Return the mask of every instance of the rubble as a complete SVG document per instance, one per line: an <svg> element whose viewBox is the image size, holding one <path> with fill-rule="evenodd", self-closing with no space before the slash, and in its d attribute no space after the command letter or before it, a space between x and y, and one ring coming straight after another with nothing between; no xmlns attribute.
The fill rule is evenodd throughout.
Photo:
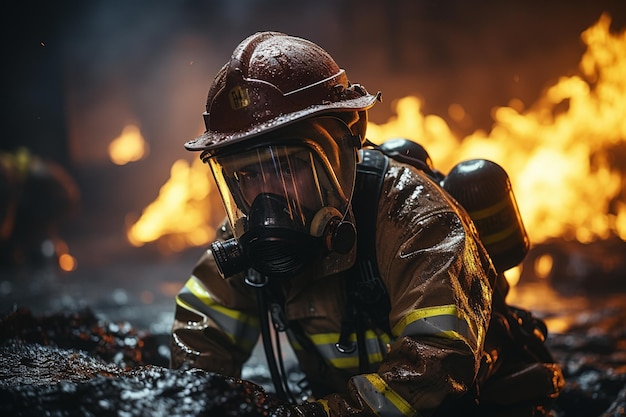
<svg viewBox="0 0 626 417"><path fill-rule="evenodd" d="M0 322L0 414L7 416L125 416L258 416L267 415L269 408L279 406L279 402L254 383L196 369L174 370L144 361L156 358L159 363L158 352L149 352L152 345L145 343L148 338L128 327L98 321L90 311L35 317L27 310L18 308Z"/></svg>
<svg viewBox="0 0 626 417"><path fill-rule="evenodd" d="M15 416L197 416L266 416L270 408L280 405L280 401L254 382L241 380L195 369L169 370L155 340L156 336L135 329L128 323L113 323L100 319L89 309L36 316L23 307L11 310L0 320L0 414ZM594 416L622 416L626 407L626 307L615 307L580 314L566 333L549 335L548 344L558 362L562 365L567 387L554 404L552 412L555 417Z"/></svg>

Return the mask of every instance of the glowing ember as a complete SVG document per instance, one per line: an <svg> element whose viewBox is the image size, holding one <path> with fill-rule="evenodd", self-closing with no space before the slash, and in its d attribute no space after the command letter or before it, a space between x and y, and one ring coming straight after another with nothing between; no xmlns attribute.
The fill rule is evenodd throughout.
<svg viewBox="0 0 626 417"><path fill-rule="evenodd" d="M65 271L70 272L75 270L76 268L76 259L71 255L66 253L61 255L60 255L58 260L59 266L63 271Z"/></svg>
<svg viewBox="0 0 626 417"><path fill-rule="evenodd" d="M58 238L53 244L54 245L53 249L56 254L58 261L59 268L63 271L70 272L75 270L77 266L77 262L75 257L70 254L68 246L66 242Z"/></svg>
<svg viewBox="0 0 626 417"><path fill-rule="evenodd" d="M130 162L139 160L147 154L148 150L148 146L143 137L138 127L134 125L127 125L123 130L120 136L114 139L109 146L109 154L112 162L118 165L124 165Z"/></svg>
<svg viewBox="0 0 626 417"><path fill-rule="evenodd" d="M519 99L512 99L508 107L496 108L493 113L494 127L490 133L478 131L462 140L454 136L444 119L438 116L421 114L420 101L414 97L406 97L397 101L395 107L397 115L384 124L368 123L368 138L378 143L393 137L405 137L421 143L429 152L437 168L446 174L457 162L472 158L485 158L498 163L506 169L511 179L520 209L532 243L539 243L553 237L572 239L584 242L616 236L626 241L626 196L622 195L624 162L614 155L626 145L626 34L610 34L610 16L604 15L580 36L588 47L580 62L581 75L561 78L555 85L550 86L534 105L525 110ZM181 250L188 246L203 245L213 239L213 229L209 225L210 206L219 207L215 194L209 199L212 181L208 169L197 160L191 166L183 161L177 161L172 168L171 178L163 187L157 200L150 205L128 232L128 238L135 246L167 236L171 250ZM449 108L450 118L461 121L466 113L460 105L452 104ZM545 260L538 267L543 274L549 272L549 261ZM519 277L519 273L512 270L508 274Z"/></svg>

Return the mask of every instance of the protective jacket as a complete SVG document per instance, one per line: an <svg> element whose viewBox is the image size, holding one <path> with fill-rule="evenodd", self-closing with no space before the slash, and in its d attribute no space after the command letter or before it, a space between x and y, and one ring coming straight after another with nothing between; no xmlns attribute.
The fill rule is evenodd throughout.
<svg viewBox="0 0 626 417"><path fill-rule="evenodd" d="M378 204L376 234L377 263L390 300L389 334L378 328L370 328L365 332L370 371L362 374L358 370L358 352L342 353L335 346L339 338L346 300L345 273L319 278L306 272L280 286L285 300L284 311L288 321L296 324L309 343L304 344L292 333L288 335L300 364L316 391L316 401L329 416L374 415L429 415L455 398L472 396L478 380L493 371L495 360L484 347L492 313L492 298L497 275L468 215L456 202L422 172L410 166L391 161L383 182ZM245 284L241 275L224 280L217 271L211 254L208 250L197 264L192 275L176 298L176 312L172 335L172 366L177 368L184 364L238 377L259 336L259 320L254 290Z"/></svg>

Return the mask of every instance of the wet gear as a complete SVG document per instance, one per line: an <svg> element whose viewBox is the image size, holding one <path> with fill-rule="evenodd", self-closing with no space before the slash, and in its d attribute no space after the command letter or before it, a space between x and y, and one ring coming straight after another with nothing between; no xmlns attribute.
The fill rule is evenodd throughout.
<svg viewBox="0 0 626 417"><path fill-rule="evenodd" d="M503 302L507 283L496 275L467 215L424 174L390 160L390 166L383 180L376 218L375 236L377 261L388 274L398 277L397 282L389 280L390 275L381 274L382 282L389 292L389 335L373 320L369 320L360 349L338 349L337 344L343 338L353 345L357 343L357 329L345 338L346 311L339 306L347 305L349 286L348 272L321 281L307 274L283 287L288 334L301 364L322 406L341 415L349 415L363 409L407 415L432 411L452 398L477 396L476 387L480 387L484 407L519 402L541 403L557 395L563 384L562 373L536 335L541 326L527 314L514 313ZM211 270L211 255L208 251L185 287L196 294L184 289L177 299L176 322L173 333L172 365L188 362L202 367L220 364L217 371L239 372L251 348L243 349L260 330L254 312L250 311L234 322L221 321L226 327L215 328L209 324L223 314L234 317L242 314L236 300L243 302L250 290L237 279L226 280L216 287L216 278L205 275ZM225 350L203 350L202 344L214 340L214 331L230 333L233 345ZM400 368L409 378L420 393L419 400L406 393L396 378ZM210 288L224 298L234 309L210 301L208 305L198 301L212 292ZM492 290L498 293L492 320L489 320ZM369 370L364 372L358 367L366 350ZM401 225L400 218L412 224L411 231L394 229ZM507 393L497 390L500 383L519 388ZM475 303L468 309L458 302L463 299ZM529 390L517 384L530 382L537 389ZM235 368L222 368L229 360L235 360ZM235 334L248 335L239 342ZM417 290L420 297L405 294ZM228 361L220 355L226 352L230 355ZM444 384L447 377L455 385ZM427 205L418 203L428 197ZM468 405L459 399L462 409ZM247 325L251 320L257 324L251 327ZM188 342L197 343L192 350ZM396 247L396 253L385 249ZM195 319L185 325L183 320ZM463 296L471 293L471 300ZM451 276L446 271L457 271ZM409 239L415 233L419 238Z"/></svg>
<svg viewBox="0 0 626 417"><path fill-rule="evenodd" d="M234 51L230 59L217 74L209 90L204 117L206 132L184 145L189 150L213 150L240 142L286 126L302 119L329 113L360 112L360 117L354 121L356 125L355 134L364 140L366 120L364 112L380 100L380 93L371 95L361 85L349 83L345 70L341 69L327 52L317 45L307 40L277 32L259 32L242 41Z"/></svg>
<svg viewBox="0 0 626 417"><path fill-rule="evenodd" d="M469 215L435 180L419 169L391 160L381 179L380 192L370 196L374 211L369 238L374 241L375 258L361 266L379 268L365 284L381 284L389 302L386 319L374 312L364 321L355 298L350 267L356 262L356 249L345 243L339 224L355 223L350 207L356 166L341 161L335 166L333 155L353 155L365 143L366 111L380 98L349 82L345 74L325 51L308 41L270 32L253 35L240 44L214 81L208 94L204 134L186 144L188 150L203 150L202 158L210 163L223 198L237 244L227 244L224 251L206 251L178 296L171 340L171 366L193 366L237 377L266 324L259 324L257 295L261 286L271 287L269 309L286 332L316 400L299 406L285 406L284 415L314 416L395 415L401 416L428 415L475 399L488 377L515 384L515 369L526 375L538 375L532 366L533 349L521 348L511 355L499 338L512 334L506 331L507 315L495 310L492 296L502 285ZM246 242L246 234L257 221L325 239L328 254L304 267L289 268L290 280L275 280L249 274L244 268L231 268L232 276L224 280L215 262L220 255L235 255L253 241ZM331 192L297 196L281 178L282 190L274 186L282 174L275 174L254 194L248 194L240 176L246 170L232 169L239 156L256 167L280 166L302 152L312 155L310 166ZM529 391L511 401L541 401L558 391L559 369L543 367L538 374L551 384L537 384L547 390ZM321 119L341 119L346 134L339 135ZM301 128L316 131L318 125L328 134L297 135ZM524 358L521 367L511 366L499 358ZM306 196L329 202L329 207L304 202ZM291 211L288 218L276 215L278 206ZM257 211L255 200L260 194L267 204ZM375 297L377 288L372 286L369 296Z"/></svg>
<svg viewBox="0 0 626 417"><path fill-rule="evenodd" d="M341 416L379 408L379 412L390 410L409 415L414 409L422 413L434 410L444 402L465 394L473 384L483 357L483 346L491 310L491 291L495 274L467 214L424 173L391 160L384 180L376 214L376 232L377 262L383 283L389 294L391 308L388 318L391 335L372 326L364 331L371 372L359 374L359 351L341 352L335 346L340 337L346 299L346 272L322 278L306 268L297 278L280 285L285 299L285 315L290 326L295 323L317 349L303 349L296 335L286 330L303 371L307 374L320 404ZM216 269L211 253L207 251L178 297L172 336L172 366L177 367L185 363L230 375L239 375L259 334L255 292L244 283L242 274L223 280ZM349 338L356 341L356 333Z"/></svg>

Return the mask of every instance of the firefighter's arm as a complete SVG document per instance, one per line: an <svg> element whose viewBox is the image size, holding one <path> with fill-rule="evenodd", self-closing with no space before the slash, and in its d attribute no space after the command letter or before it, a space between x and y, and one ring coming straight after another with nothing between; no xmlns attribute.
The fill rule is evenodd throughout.
<svg viewBox="0 0 626 417"><path fill-rule="evenodd" d="M435 184L416 171L400 168L395 174L387 176L384 191L387 197L379 202L377 237L377 260L382 278L391 300L389 320L393 336L401 340L406 337L422 340L430 340L429 344L450 346L472 358L471 369L476 372L482 359L484 341L491 314L493 284L496 275L492 264L467 213ZM403 217L401 221L388 221L399 216Z"/></svg>
<svg viewBox="0 0 626 417"><path fill-rule="evenodd" d="M445 399L465 393L473 379L473 355L462 346L432 338L404 337L395 342L389 355L382 363L376 372L354 376L349 380L347 396L333 394L317 401L325 410L327 415L332 417L349 416L427 416L440 406Z"/></svg>
<svg viewBox="0 0 626 417"><path fill-rule="evenodd" d="M327 416L428 416L448 400L460 397L472 388L480 363L485 334L490 314L491 290L486 270L490 265L487 259L482 259L481 250L457 212L441 210L419 218L418 225L409 238L402 237L402 232L387 228L398 243L378 241L378 247L387 247L391 251L378 259L390 295L392 307L390 322L395 342L376 372L354 376L349 380L347 395L333 394L318 400L309 407L317 413L322 406Z"/></svg>
<svg viewBox="0 0 626 417"><path fill-rule="evenodd" d="M472 388L483 354L484 340L491 313L491 290L490 280L493 268L467 215L452 203L433 184L426 182L411 191L388 182L384 194L388 197L379 203L377 237L377 260L380 272L390 297L392 307L389 318L395 340L388 355L375 373L354 376L349 383L348 397L332 396L327 398L326 406L329 416L359 415L361 409L365 415L427 416L447 401L464 395ZM397 184L416 184L409 178L413 173L400 170Z"/></svg>
<svg viewBox="0 0 626 417"><path fill-rule="evenodd" d="M312 417L325 416L332 417L399 416L429 416L448 398L466 393L474 378L473 354L464 344L451 340L434 337L416 337L405 336L395 342L390 353L376 372L354 376L349 380L347 394L331 394L315 401L296 406L284 405L271 410L270 416L296 417Z"/></svg>
<svg viewBox="0 0 626 417"><path fill-rule="evenodd" d="M256 310L256 301L241 284L242 279L224 280L218 273L210 252L207 252L195 267L192 275L176 297L176 307L170 342L171 352L171 367L178 368L185 366L195 367L236 377L240 376L243 363L248 359L259 336L259 326Z"/></svg>

